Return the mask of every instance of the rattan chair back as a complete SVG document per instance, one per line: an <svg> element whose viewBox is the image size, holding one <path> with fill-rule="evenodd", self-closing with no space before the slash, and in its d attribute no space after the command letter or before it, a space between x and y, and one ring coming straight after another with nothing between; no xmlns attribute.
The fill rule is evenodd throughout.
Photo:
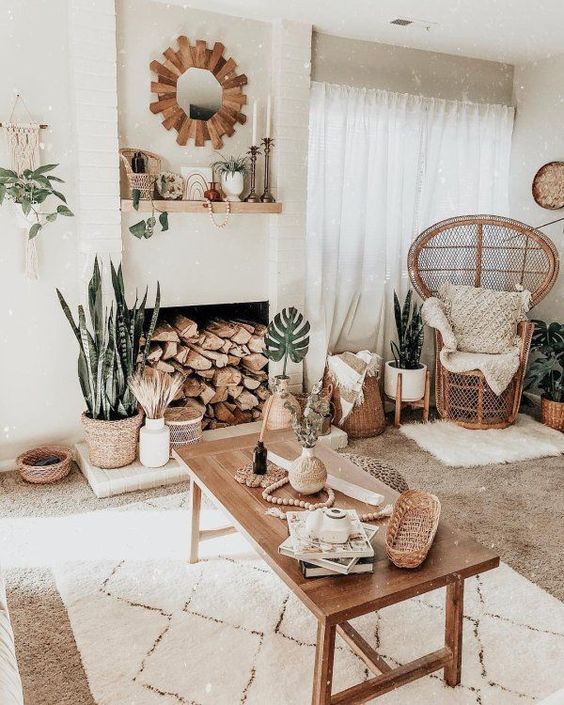
<svg viewBox="0 0 564 705"><path fill-rule="evenodd" d="M559 263L557 250L551 240L541 232L525 224L505 217L490 215L467 215L444 220L428 228L412 243L408 257L409 276L416 291L424 299L436 294L441 285L446 282L459 285L479 286L490 289L504 291L514 291L517 284L532 293L532 305L539 303L551 289L558 275Z"/></svg>

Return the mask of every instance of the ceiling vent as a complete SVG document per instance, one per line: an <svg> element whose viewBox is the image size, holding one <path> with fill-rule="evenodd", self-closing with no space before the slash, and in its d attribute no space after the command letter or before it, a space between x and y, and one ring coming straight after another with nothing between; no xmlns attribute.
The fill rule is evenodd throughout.
<svg viewBox="0 0 564 705"><path fill-rule="evenodd" d="M404 27L410 25L414 23L413 20L405 19L401 18L397 18L391 21L390 20L390 24Z"/></svg>

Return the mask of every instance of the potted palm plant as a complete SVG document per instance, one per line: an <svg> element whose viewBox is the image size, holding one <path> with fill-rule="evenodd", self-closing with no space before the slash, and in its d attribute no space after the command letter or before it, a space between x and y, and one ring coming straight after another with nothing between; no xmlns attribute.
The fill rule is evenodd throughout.
<svg viewBox="0 0 564 705"><path fill-rule="evenodd" d="M416 401L423 398L425 391L425 384L427 368L420 360L424 337L424 325L421 315L421 307L412 302L412 290L409 290L402 306L400 303L396 292L394 292L394 309L398 340L390 343L394 360L385 362L384 388L385 394L392 399L396 398L398 375L402 374L402 392L401 396L403 401Z"/></svg>
<svg viewBox="0 0 564 705"><path fill-rule="evenodd" d="M302 362L308 352L310 324L294 306L280 311L269 324L265 338L265 354L268 359L277 362L283 361L283 367L282 374L275 376L273 386L273 399L267 419L266 428L272 430L291 427L292 415L288 405L300 410L299 402L288 390L287 364L289 359L296 363Z"/></svg>
<svg viewBox="0 0 564 705"><path fill-rule="evenodd" d="M564 324L556 322L548 323L538 320L534 320L535 329L532 337L531 348L535 355L529 367L526 382L526 388L541 391L541 416L543 423L560 431L564 431Z"/></svg>
<svg viewBox="0 0 564 705"><path fill-rule="evenodd" d="M61 292L57 289L60 303L79 345L78 374L81 388L87 408L81 417L91 462L100 468L116 468L130 464L135 460L138 434L142 418L135 395L127 383L137 367L144 367L150 343L160 308L160 287L158 283L154 308L149 324L145 326L145 313L147 298L147 289L141 302L136 299L132 309L128 306L124 293L124 284L121 266L116 270L111 264L111 271L114 299L108 311L103 304L103 291L100 267L96 257L92 276L88 286L88 310L90 321L88 326L84 306L78 305L78 324L74 319L69 307Z"/></svg>
<svg viewBox="0 0 564 705"><path fill-rule="evenodd" d="M214 172L220 175L221 181L221 186L228 201L237 202L241 200L240 196L244 189L244 177L248 170L248 159L244 156L230 156L227 158L223 158L215 162L211 165Z"/></svg>

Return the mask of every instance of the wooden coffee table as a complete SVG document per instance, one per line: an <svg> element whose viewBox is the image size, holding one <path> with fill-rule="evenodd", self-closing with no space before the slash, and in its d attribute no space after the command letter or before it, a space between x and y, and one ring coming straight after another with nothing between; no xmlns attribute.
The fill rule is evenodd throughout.
<svg viewBox="0 0 564 705"><path fill-rule="evenodd" d="M251 434L204 443L179 449L176 454L187 466L191 480L190 511L190 562L197 562L199 541L238 529L262 557L317 619L317 643L313 684L312 705L354 705L363 703L432 672L443 669L445 682L451 686L458 685L461 675L464 579L499 566L499 556L441 521L432 549L422 566L414 570L396 568L385 557L383 528L377 533L375 542L376 561L373 574L364 574L306 579L301 574L297 561L278 553L278 547L287 536L287 525L278 518L265 515L268 504L261 498L262 490L249 488L236 482L233 475L238 468L250 461L257 434ZM440 649L393 669L348 622L352 619L446 585L445 645ZM332 679L336 633L342 638L374 674L373 678L332 695ZM326 446L318 446L319 453L330 473L385 495L386 503L395 501L398 494ZM200 504L202 491L228 517L233 526L217 530L201 531L199 527ZM290 460L296 458L300 450L290 431L278 431L266 434L265 443L269 449ZM336 492L336 505L366 512L372 508ZM291 496L292 490L283 488L279 496Z"/></svg>

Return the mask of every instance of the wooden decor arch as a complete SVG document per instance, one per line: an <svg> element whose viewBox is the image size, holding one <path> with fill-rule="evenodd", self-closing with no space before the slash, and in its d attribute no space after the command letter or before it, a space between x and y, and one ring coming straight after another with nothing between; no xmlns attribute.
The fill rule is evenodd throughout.
<svg viewBox="0 0 564 705"><path fill-rule="evenodd" d="M237 74L234 58L224 59L224 45L217 41L210 50L204 40L197 40L195 46L191 46L186 36L178 36L178 50L169 47L162 53L166 60L162 62L155 60L150 63L150 68L156 75L156 80L151 82L151 90L158 98L148 106L153 114L162 114L162 124L169 131L172 127L178 132L176 140L179 145L185 146L189 139L193 139L196 146L203 146L210 139L215 150L223 146L223 135L233 136L235 123L245 124L247 118L241 111L242 106L246 104L247 98L242 89L248 83L246 74ZM178 78L191 68L210 70L222 87L222 106L209 120L191 119L177 102L176 89Z"/></svg>

